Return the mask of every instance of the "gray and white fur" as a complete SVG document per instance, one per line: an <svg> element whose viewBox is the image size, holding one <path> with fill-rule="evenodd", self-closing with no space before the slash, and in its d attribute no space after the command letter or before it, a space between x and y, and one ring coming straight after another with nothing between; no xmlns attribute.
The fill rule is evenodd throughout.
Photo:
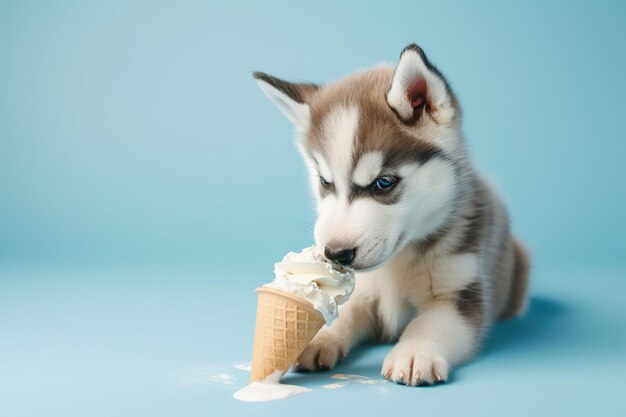
<svg viewBox="0 0 626 417"><path fill-rule="evenodd" d="M381 374L389 380L408 385L425 385L446 381L451 368L471 358L477 352L488 327L497 320L516 316L524 310L526 304L529 257L523 246L511 235L506 209L491 187L477 173L469 157L461 130L461 108L446 79L427 59L421 48L414 44L405 48L396 67L379 66L325 85L290 83L263 73L253 74L259 85L296 127L297 144L310 172L311 187L317 203L317 218L314 235L316 243L324 247L327 256L356 269L357 286L350 300L340 307L338 319L329 327L323 328L298 359L297 368L307 370L331 368L358 343L367 340L397 341L383 362Z"/></svg>

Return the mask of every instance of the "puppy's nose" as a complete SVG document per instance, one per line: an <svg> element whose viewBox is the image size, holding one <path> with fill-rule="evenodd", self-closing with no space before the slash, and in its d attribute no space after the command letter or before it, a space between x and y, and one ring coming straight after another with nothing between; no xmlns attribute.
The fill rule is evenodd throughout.
<svg viewBox="0 0 626 417"><path fill-rule="evenodd" d="M327 247L325 247L324 253L326 257L330 260L340 264L346 266L350 265L353 260L355 256L356 248L346 249L338 249Z"/></svg>

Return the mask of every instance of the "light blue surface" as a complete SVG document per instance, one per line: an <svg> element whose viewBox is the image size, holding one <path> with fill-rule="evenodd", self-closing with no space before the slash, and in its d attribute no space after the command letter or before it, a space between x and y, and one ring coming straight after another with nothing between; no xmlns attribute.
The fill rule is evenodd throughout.
<svg viewBox="0 0 626 417"><path fill-rule="evenodd" d="M448 384L425 388L412 388L390 383L372 385L350 384L341 389L329 390L321 386L337 382L330 377L336 373L356 374L378 379L381 363L391 345L360 348L331 372L288 374L284 381L310 387L312 391L288 400L269 403L243 403L230 398L235 389L246 384L248 374L231 366L249 361L255 306L254 293L231 285L215 286L215 281L225 277L210 271L140 271L126 270L106 271L14 269L3 268L0 289L0 324L2 331L0 382L0 416L197 416L238 415L315 416L324 409L340 415L409 415L552 416L624 415L623 377L626 372L626 340L623 295L626 290L623 269L548 269L536 271L529 313L525 318L499 324L486 344L484 353L475 361L454 371ZM226 385L211 379L223 372L234 378L234 385Z"/></svg>
<svg viewBox="0 0 626 417"><path fill-rule="evenodd" d="M395 5L354 2L158 2L64 2L0 1L0 416L143 415L197 416L241 414L310 415L322 408L348 413L355 407L360 415L400 414L475 415L625 415L619 395L625 370L624 307L626 235L624 100L626 93L626 2L399 2ZM242 385L247 375L231 366L246 361L250 353L255 302L254 287L271 278L272 264L286 252L309 245L314 219L303 166L291 142L292 127L256 87L250 72L258 69L293 80L326 81L382 61L395 62L402 47L416 40L449 79L464 106L465 131L478 164L500 189L510 208L515 231L528 243L534 255L532 300L528 318L499 325L480 359L459 369L445 386L411 389L390 384L367 386L353 383L339 390L323 390L333 372L289 377L314 391L288 401L253 406L231 400L232 386L209 380L210 374L229 373ZM361 349L336 370L375 377L389 346Z"/></svg>

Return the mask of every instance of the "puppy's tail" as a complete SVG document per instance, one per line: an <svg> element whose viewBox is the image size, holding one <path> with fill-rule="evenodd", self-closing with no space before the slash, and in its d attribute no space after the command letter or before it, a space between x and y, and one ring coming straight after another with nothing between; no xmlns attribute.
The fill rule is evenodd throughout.
<svg viewBox="0 0 626 417"><path fill-rule="evenodd" d="M511 318L523 314L527 306L527 298L530 264L530 257L527 250L517 239L513 238L514 262L512 282L510 290L507 304L499 317L500 320Z"/></svg>

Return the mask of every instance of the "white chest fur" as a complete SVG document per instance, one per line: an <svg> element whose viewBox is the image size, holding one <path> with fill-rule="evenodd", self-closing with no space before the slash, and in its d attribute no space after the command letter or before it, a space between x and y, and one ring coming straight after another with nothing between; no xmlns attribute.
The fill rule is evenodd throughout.
<svg viewBox="0 0 626 417"><path fill-rule="evenodd" d="M418 258L415 248L407 247L401 251L381 267L373 271L357 274L357 287L361 286L363 291L369 293L369 296L378 300L378 318L381 322L384 337L388 339L395 339L413 316L429 303L435 300L454 300L459 292L480 278L479 271L478 257L473 254L461 254L442 256L433 256L423 259Z"/></svg>

